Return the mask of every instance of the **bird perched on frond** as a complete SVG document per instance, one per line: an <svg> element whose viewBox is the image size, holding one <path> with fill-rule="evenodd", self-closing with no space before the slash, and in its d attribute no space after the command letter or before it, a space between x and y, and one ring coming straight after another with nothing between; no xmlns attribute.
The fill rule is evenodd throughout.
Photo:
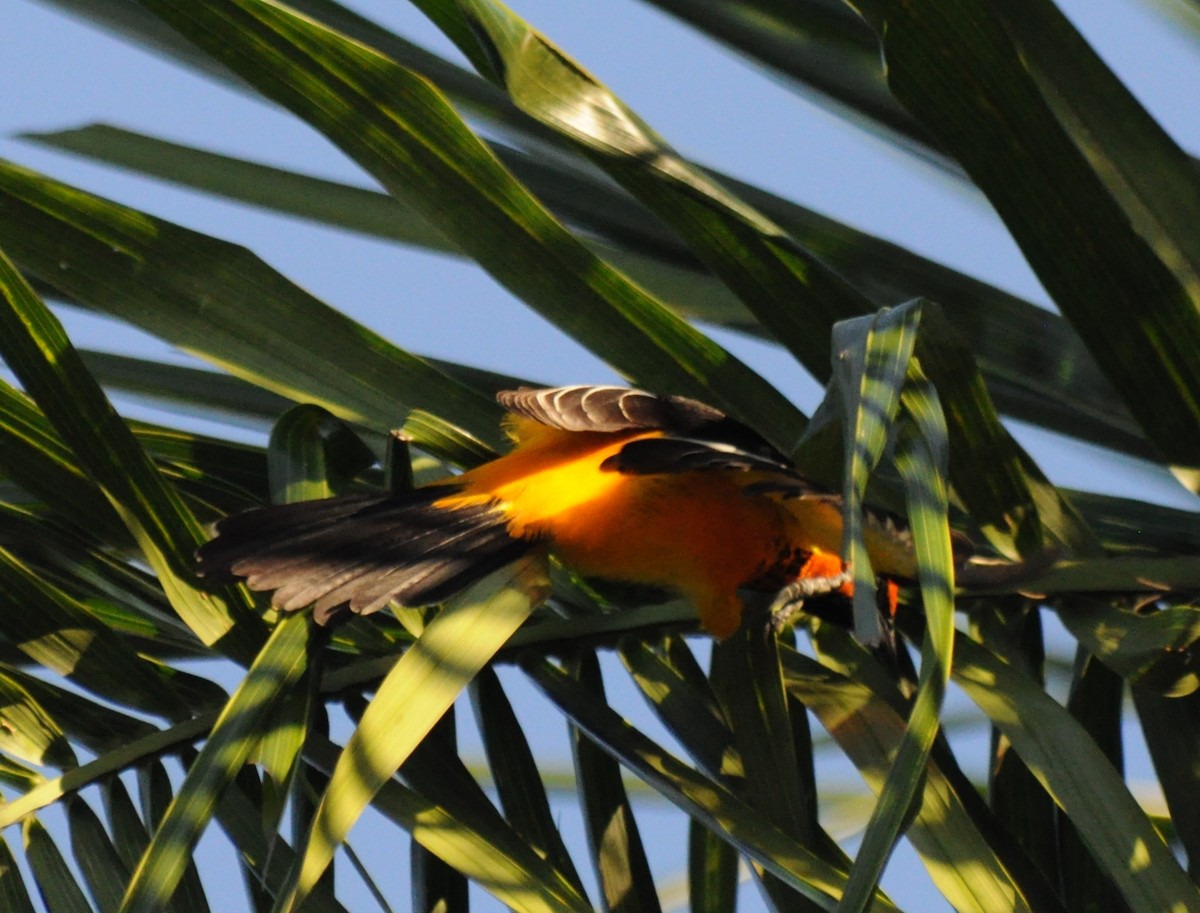
<svg viewBox="0 0 1200 913"><path fill-rule="evenodd" d="M274 590L273 603L285 612L311 606L322 624L344 609L369 614L394 601L411 606L439 603L523 555L552 555L582 576L663 588L691 600L705 629L718 638L728 638L740 625L744 606L739 589L772 593L800 581L800 592L851 594L851 585L841 561L842 499L810 483L786 458L751 428L698 401L604 385L503 391L497 397L509 412L505 422L514 445L509 453L466 472L399 495L353 495L251 510L218 522L215 537L198 552L199 574L216 582L243 577L252 590ZM868 515L865 535L873 569L887 580L909 580L916 576L915 553L905 528L888 517Z"/></svg>

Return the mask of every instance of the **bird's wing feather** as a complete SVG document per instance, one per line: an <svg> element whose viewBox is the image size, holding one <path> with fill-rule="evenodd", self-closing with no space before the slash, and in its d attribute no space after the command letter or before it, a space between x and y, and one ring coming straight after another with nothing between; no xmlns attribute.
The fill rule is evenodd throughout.
<svg viewBox="0 0 1200 913"><path fill-rule="evenodd" d="M681 397L665 397L623 387L578 385L554 388L525 388L499 392L497 400L510 411L552 427L568 431L616 432L639 429L671 429L698 426L727 418L720 411L699 402Z"/></svg>
<svg viewBox="0 0 1200 913"><path fill-rule="evenodd" d="M662 396L622 387L583 385L544 389L524 388L499 393L496 399L512 413L555 429L571 432L616 433L641 430L662 432L666 435L709 442L717 449L725 446L790 467L789 460L754 430L708 405L682 396Z"/></svg>

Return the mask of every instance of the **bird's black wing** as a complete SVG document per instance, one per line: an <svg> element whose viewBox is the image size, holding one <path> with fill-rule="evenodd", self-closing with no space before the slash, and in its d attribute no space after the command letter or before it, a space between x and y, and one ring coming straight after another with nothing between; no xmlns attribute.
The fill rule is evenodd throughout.
<svg viewBox="0 0 1200 913"><path fill-rule="evenodd" d="M635 475L641 475L714 470L759 471L782 475L780 485L796 486L802 484L802 479L790 464L781 458L748 451L722 441L671 436L667 437L640 438L628 443L617 453L604 461L602 469Z"/></svg>
<svg viewBox="0 0 1200 913"><path fill-rule="evenodd" d="M504 516L487 504L447 510L435 502L454 491L453 485L437 485L394 496L372 495L352 496L266 507L227 517L216 524L216 537L197 551L197 573L210 582L221 583L243 578L252 590L274 590L273 604L289 612L313 604L316 620L322 624L345 607L360 613L374 612L393 599L408 606L441 602L529 551L536 543L509 536Z"/></svg>

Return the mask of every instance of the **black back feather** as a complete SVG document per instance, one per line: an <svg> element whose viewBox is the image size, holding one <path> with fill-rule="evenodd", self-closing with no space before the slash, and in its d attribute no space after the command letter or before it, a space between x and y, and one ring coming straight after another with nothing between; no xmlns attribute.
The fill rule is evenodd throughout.
<svg viewBox="0 0 1200 913"><path fill-rule="evenodd" d="M790 464L775 458L758 454L718 442L676 437L646 438L631 441L601 464L601 469L636 475L712 470L763 471L793 473Z"/></svg>

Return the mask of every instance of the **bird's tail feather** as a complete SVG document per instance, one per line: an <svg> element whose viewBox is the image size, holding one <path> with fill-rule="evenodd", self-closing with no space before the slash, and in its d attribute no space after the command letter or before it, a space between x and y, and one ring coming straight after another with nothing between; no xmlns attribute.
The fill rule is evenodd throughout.
<svg viewBox="0 0 1200 913"><path fill-rule="evenodd" d="M345 607L362 614L376 611L394 599L405 605L425 605L443 601L528 552L536 543L510 536L504 515L489 503L449 509L436 503L454 493L454 485L439 485L396 496L358 495L262 508L225 518L216 525L216 536L196 553L198 575L216 584L243 578L252 590L274 590L273 604L288 612L312 605L317 622L323 624Z"/></svg>

